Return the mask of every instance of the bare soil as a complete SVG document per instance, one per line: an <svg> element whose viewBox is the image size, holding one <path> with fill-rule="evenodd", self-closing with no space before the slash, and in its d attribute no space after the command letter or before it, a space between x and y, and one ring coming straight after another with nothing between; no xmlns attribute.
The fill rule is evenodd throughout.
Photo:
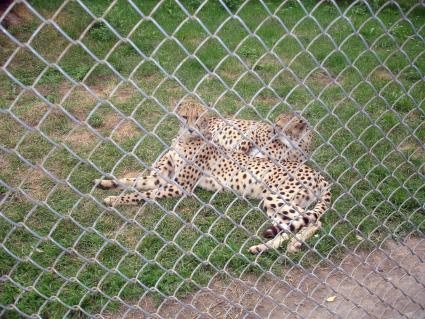
<svg viewBox="0 0 425 319"><path fill-rule="evenodd" d="M102 314L104 318L112 319L119 318L127 318L131 319L156 317L171 318L265 318L279 319L284 318L306 318L310 319L337 318L408 318L421 319L425 318L425 238L415 238L411 237L400 243L389 241L371 252L357 251L348 255L335 266L324 267L318 266L312 269L290 268L283 277L278 278L247 276L241 279L212 279L210 285L190 296L180 300L174 299L165 300L158 307L150 298L141 298L136 306L139 310L124 309L118 314Z"/></svg>

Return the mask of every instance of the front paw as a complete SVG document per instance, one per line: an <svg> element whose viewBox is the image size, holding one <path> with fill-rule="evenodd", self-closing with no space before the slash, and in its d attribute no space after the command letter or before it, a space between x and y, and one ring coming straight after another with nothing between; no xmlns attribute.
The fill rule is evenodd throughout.
<svg viewBox="0 0 425 319"><path fill-rule="evenodd" d="M119 197L115 196L109 196L105 198L104 199L103 201L105 205L111 207L115 207L117 204L117 198Z"/></svg>
<svg viewBox="0 0 425 319"><path fill-rule="evenodd" d="M268 248L265 244L261 244L259 245L251 246L249 249L249 251L250 253L255 255L267 250L268 250Z"/></svg>
<svg viewBox="0 0 425 319"><path fill-rule="evenodd" d="M288 245L287 248L287 252L290 253L295 253L300 251L301 249L302 243L298 240L294 238Z"/></svg>
<svg viewBox="0 0 425 319"><path fill-rule="evenodd" d="M116 182L112 180L96 179L94 181L94 185L98 188L105 190L106 190L110 189L115 188L118 186Z"/></svg>

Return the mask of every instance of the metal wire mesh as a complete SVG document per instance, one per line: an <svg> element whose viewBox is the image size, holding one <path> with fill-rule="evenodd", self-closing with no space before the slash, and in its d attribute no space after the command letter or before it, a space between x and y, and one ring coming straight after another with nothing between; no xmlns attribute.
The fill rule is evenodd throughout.
<svg viewBox="0 0 425 319"><path fill-rule="evenodd" d="M1 143L0 215L1 225L1 317L49 318L80 316L104 318L196 318L421 318L425 315L424 244L424 75L424 2L380 1L211 1L62 1L52 4L25 0L12 2L1 15L2 46ZM311 124L316 139L309 163L332 183L332 208L322 217L322 229L295 254L287 254L283 248L254 257L246 249L253 243L261 242L260 229L268 223L257 202L240 198L234 193L226 194L197 191L174 201L160 201L138 208L107 208L101 200L105 196L90 183L99 177L139 176L168 150L179 126L173 107L187 95L210 107L219 118L251 118L270 123L280 111L299 111ZM7 18L17 9L24 10L27 22L6 27ZM54 44L46 52L44 39Z"/></svg>

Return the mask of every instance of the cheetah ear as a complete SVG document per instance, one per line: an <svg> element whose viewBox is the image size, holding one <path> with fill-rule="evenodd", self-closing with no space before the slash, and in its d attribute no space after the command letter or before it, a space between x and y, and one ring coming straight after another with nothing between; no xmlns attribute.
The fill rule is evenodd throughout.
<svg viewBox="0 0 425 319"><path fill-rule="evenodd" d="M307 125L307 123L303 121L299 123L298 128L300 131L303 131L308 128Z"/></svg>

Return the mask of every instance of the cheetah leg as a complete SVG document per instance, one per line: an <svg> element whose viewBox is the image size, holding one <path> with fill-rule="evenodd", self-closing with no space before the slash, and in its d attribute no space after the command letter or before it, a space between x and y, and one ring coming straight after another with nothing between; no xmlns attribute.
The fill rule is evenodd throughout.
<svg viewBox="0 0 425 319"><path fill-rule="evenodd" d="M304 228L292 238L287 247L287 252L292 253L299 251L302 244L310 238L320 229L321 225L320 221L317 221L316 223L305 228Z"/></svg>
<svg viewBox="0 0 425 319"><path fill-rule="evenodd" d="M166 185L167 181L155 174L136 178L123 178L115 180L97 179L94 182L97 187L105 190L115 188L125 189L126 188L133 187L138 190L143 191L152 190Z"/></svg>
<svg viewBox="0 0 425 319"><path fill-rule="evenodd" d="M290 236L283 231L294 231L290 226L292 222L300 218L300 214L305 210L297 205L286 205L284 200L279 196L267 192L264 196L263 201L263 207L266 209L268 217L272 220L273 226L267 229L265 233L272 232L274 238L263 244L256 245L249 248L249 250L253 255L271 249L276 249L280 247L284 241L289 240Z"/></svg>
<svg viewBox="0 0 425 319"><path fill-rule="evenodd" d="M94 184L99 188L103 189L122 188L120 189L126 188L133 187L138 190L143 191L152 190L166 185L168 182L160 176L165 176L169 178L172 176L173 168L172 154L168 153L161 158L154 166L154 170L160 173L158 174L155 172L152 173L148 176L139 177L135 178L123 178L115 180L95 179Z"/></svg>
<svg viewBox="0 0 425 319"><path fill-rule="evenodd" d="M303 210L297 206L295 211L294 206L282 205L278 209L276 203L279 203L279 200L269 195L264 201L264 207L266 208L268 217L271 219L273 225L264 232L267 233L268 231L273 232L273 239L271 239L265 243L253 246L249 248L249 252L253 254L257 254L272 249L277 249L286 241L290 239L290 233L283 232L289 230L287 225L288 221L292 220L298 212L296 211L302 212Z"/></svg>
<svg viewBox="0 0 425 319"><path fill-rule="evenodd" d="M223 190L224 187L218 182L214 178L202 176L199 180L198 184L196 185L199 187L206 190L215 192L219 191L219 192Z"/></svg>
<svg viewBox="0 0 425 319"><path fill-rule="evenodd" d="M192 167L190 166L184 166L175 178L176 181L178 181L179 185L173 184L167 184L161 187L148 191L129 194L118 196L109 196L104 199L105 204L109 206L116 206L122 204L132 205L136 205L142 203L146 200L155 200L167 198L179 197L183 195L183 189L187 192L191 192L200 177L200 172Z"/></svg>
<svg viewBox="0 0 425 319"><path fill-rule="evenodd" d="M316 232L321 226L321 222L317 222L317 223L302 229L299 233L292 237L291 241L288 244L287 249L288 253L294 253L299 251L302 244L304 242L313 236ZM280 232L282 233L277 234L276 237L270 240L265 243L253 246L249 248L250 253L255 254L272 249L278 249L283 243L285 241L290 239L290 236L286 233Z"/></svg>
<svg viewBox="0 0 425 319"><path fill-rule="evenodd" d="M149 191L145 192L139 192L117 196L109 196L104 199L104 203L108 206L115 207L119 205L137 205L141 204L147 200L154 200L166 198L179 197L183 195L181 187L172 184L168 184L163 187Z"/></svg>
<svg viewBox="0 0 425 319"><path fill-rule="evenodd" d="M289 240L289 235L286 233L281 232L274 238L264 243L257 245L251 246L248 251L252 254L257 254L270 249L278 249L283 243L285 241Z"/></svg>
<svg viewBox="0 0 425 319"><path fill-rule="evenodd" d="M292 205L288 205L286 200L285 200L280 196L272 193L266 192L263 198L263 206L266 211L269 218L272 221L273 225L268 228L263 234L266 238L271 238L275 236L283 230L289 230L293 233L295 229L290 225L297 221L301 218L304 211L304 208L292 203Z"/></svg>

